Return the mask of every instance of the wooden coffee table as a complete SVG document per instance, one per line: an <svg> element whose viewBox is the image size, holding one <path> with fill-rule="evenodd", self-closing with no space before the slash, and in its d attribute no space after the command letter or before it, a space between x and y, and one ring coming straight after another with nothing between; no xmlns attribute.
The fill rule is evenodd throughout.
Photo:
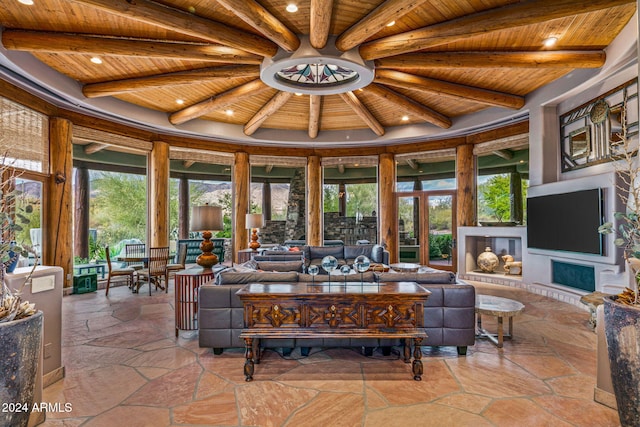
<svg viewBox="0 0 640 427"><path fill-rule="evenodd" d="M246 348L244 372L247 381L252 381L255 363L259 363L260 357L259 339L266 338L399 338L404 340L404 362L411 363L411 341L414 345L412 369L414 379L419 381L423 372L420 344L427 336L424 330L424 306L431 292L413 282L385 283L356 283L330 283L288 284L250 284L236 292L244 306L244 329L240 335L245 341Z"/></svg>
<svg viewBox="0 0 640 427"><path fill-rule="evenodd" d="M513 328L513 317L517 315L524 309L524 305L517 301L506 298L495 296L476 294L476 302L475 311L477 315L477 329L478 331L477 338L486 338L493 342L497 347L502 348L504 339L511 339ZM498 325L497 334L487 332L482 326L482 315L488 315L497 317ZM507 318L509 323L508 329L508 333L504 334L503 318Z"/></svg>

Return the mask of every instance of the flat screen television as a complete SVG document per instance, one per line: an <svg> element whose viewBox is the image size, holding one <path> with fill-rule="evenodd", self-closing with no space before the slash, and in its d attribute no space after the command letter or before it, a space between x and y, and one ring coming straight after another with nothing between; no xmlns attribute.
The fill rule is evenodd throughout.
<svg viewBox="0 0 640 427"><path fill-rule="evenodd" d="M603 222L603 193L601 188L533 197L527 198L527 233L528 247L532 248L603 255L603 236L596 231Z"/></svg>

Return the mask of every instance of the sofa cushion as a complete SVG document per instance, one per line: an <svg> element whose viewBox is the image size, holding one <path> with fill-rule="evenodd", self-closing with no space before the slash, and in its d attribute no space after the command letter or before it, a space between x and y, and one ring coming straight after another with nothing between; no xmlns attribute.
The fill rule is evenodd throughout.
<svg viewBox="0 0 640 427"><path fill-rule="evenodd" d="M217 285L239 284L243 284L267 282L280 282L284 283L291 282L296 282L297 280L298 273L294 272L230 272L224 271L216 276L215 283Z"/></svg>
<svg viewBox="0 0 640 427"><path fill-rule="evenodd" d="M368 256L366 257L371 258L372 249L374 245L368 244L370 245L344 245L344 257L347 261L348 264L351 264L353 260L357 257L361 255Z"/></svg>
<svg viewBox="0 0 640 427"><path fill-rule="evenodd" d="M257 269L262 270L266 272L302 272L303 263L300 259L300 261L257 261Z"/></svg>
<svg viewBox="0 0 640 427"><path fill-rule="evenodd" d="M337 260L344 259L344 255L343 246L305 246L305 258L310 260L317 259L321 259L329 255L334 256Z"/></svg>

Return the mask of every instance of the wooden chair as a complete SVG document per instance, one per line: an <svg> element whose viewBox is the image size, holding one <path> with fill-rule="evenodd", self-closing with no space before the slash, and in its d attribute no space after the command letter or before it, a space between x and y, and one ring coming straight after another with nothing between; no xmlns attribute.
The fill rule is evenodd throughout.
<svg viewBox="0 0 640 427"><path fill-rule="evenodd" d="M149 295L151 295L151 285L155 284L156 290L159 286L162 290L161 282L163 277L165 279L165 283L168 287L168 281L167 266L169 255L169 247L154 247L149 250L148 267L138 270L138 274L137 291L138 291L142 284L143 279L149 283Z"/></svg>
<svg viewBox="0 0 640 427"><path fill-rule="evenodd" d="M108 269L108 276L107 280L105 296L107 296L109 292L109 289L112 277L126 277L128 286L131 287L134 282L134 275L135 271L132 267L119 268L115 268L112 266L109 246L106 246L105 251Z"/></svg>
<svg viewBox="0 0 640 427"><path fill-rule="evenodd" d="M177 272L185 269L187 253L187 244L180 244L178 250L177 258L177 262L173 263L167 264L167 281L166 292L168 292L168 280L172 272L175 276L176 271Z"/></svg>
<svg viewBox="0 0 640 427"><path fill-rule="evenodd" d="M142 244L125 244L125 256L137 256L141 257L141 258L145 256L146 246L143 242ZM127 262L127 266L132 268L135 270L139 270L145 267L143 264L136 262Z"/></svg>

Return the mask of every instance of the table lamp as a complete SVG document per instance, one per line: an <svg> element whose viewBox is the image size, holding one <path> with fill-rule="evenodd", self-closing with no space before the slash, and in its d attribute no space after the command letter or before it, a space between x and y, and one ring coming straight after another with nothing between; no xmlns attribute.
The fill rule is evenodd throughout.
<svg viewBox="0 0 640 427"><path fill-rule="evenodd" d="M192 208L191 223L191 230L194 231L202 232L203 240L200 245L201 254L196 258L196 263L205 269L211 269L211 267L218 263L218 257L212 253L214 245L211 241L212 234L211 231L219 231L223 229L222 207L206 204L203 206L195 206Z"/></svg>
<svg viewBox="0 0 640 427"><path fill-rule="evenodd" d="M261 245L258 241L259 237L256 229L264 227L264 218L262 214L246 214L246 227L252 230L251 239L249 246L252 250L256 251Z"/></svg>

